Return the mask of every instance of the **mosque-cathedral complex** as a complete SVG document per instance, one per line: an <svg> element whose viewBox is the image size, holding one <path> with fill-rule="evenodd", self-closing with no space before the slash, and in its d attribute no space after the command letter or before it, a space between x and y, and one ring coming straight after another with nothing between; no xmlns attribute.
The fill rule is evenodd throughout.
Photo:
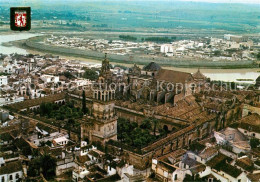
<svg viewBox="0 0 260 182"><path fill-rule="evenodd" d="M142 68L142 69L135 64L129 69L129 73L120 78L114 77L110 70L107 56L103 61L100 75L97 82L102 86L86 93L88 102L87 103L90 115L86 116L81 125L81 138L87 138L91 142L100 142L115 153L121 152L120 142L117 139L117 118L126 118L132 122L136 122L140 125L145 118L155 118L159 121L159 127L168 131L168 135L158 140L151 144L140 149L127 148L123 148L124 153L131 164L134 164L137 168L144 169L148 162L154 157L161 156L177 149L189 146L193 142L202 139L210 134L215 130L224 127L229 122L233 122L234 118L238 119L241 106L236 103L237 99L230 96L231 95L227 92L217 96L212 93L207 93L199 92L198 88L203 90L203 85L210 81L199 71L193 74L177 71L164 69L154 62L152 62ZM114 89L104 86L111 83L119 84L118 88ZM224 99L228 99L232 103L229 107L225 105ZM72 98L79 94L71 93ZM167 84L176 88L171 87L167 90ZM199 99L204 97L205 101Z"/></svg>

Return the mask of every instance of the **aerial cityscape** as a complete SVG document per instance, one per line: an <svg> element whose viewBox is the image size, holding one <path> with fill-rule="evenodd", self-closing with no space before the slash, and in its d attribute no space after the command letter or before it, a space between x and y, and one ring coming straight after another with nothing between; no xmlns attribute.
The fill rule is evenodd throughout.
<svg viewBox="0 0 260 182"><path fill-rule="evenodd" d="M176 1L172 0L153 1L85 0L29 0L25 1L3 0L0 4L0 182L71 182L189 182L260 182L260 176L260 3L254 0L243 2L238 0L214 2L209 0ZM30 31L14 31L9 29L12 21L11 7L30 7L31 21L27 19L26 9L20 10L15 21L17 27L30 26Z"/></svg>

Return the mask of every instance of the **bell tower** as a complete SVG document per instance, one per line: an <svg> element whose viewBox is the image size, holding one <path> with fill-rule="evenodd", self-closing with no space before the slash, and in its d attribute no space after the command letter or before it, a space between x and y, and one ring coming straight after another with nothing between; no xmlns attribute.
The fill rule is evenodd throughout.
<svg viewBox="0 0 260 182"><path fill-rule="evenodd" d="M107 53L105 53L105 57L103 61L102 60L102 65L98 81L103 83L107 82L105 83L111 83L112 81L112 72L110 70L110 65L109 61L107 57Z"/></svg>
<svg viewBox="0 0 260 182"><path fill-rule="evenodd" d="M115 105L114 101L115 99L115 89L109 86L112 82L112 74L109 68L109 62L106 56L102 64L101 72L99 77L98 82L93 88L93 103L90 116L88 116L87 123L91 123L91 127L87 126L83 131L87 132L85 136L88 136L90 142L96 141L100 141L103 145L109 140L117 140L117 118L114 107Z"/></svg>

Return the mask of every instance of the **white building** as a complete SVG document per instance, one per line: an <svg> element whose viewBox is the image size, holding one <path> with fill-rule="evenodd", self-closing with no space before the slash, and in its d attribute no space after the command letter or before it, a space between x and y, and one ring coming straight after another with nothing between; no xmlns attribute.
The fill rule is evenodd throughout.
<svg viewBox="0 0 260 182"><path fill-rule="evenodd" d="M46 75L42 75L40 78L46 83L51 83L52 82L56 83L59 82L59 76Z"/></svg>
<svg viewBox="0 0 260 182"><path fill-rule="evenodd" d="M22 179L23 175L23 170L22 165L20 161L15 161L13 162L9 162L4 164L4 165L0 167L0 181L3 182L15 182Z"/></svg>
<svg viewBox="0 0 260 182"><path fill-rule="evenodd" d="M166 56L173 56L173 48L171 44L163 44L162 46L161 44L160 51L161 53L165 53Z"/></svg>
<svg viewBox="0 0 260 182"><path fill-rule="evenodd" d="M66 145L69 141L69 139L68 139L64 136L61 137L53 139L54 146L55 145Z"/></svg>
<svg viewBox="0 0 260 182"><path fill-rule="evenodd" d="M9 84L8 83L8 80L7 76L0 76L0 86L5 85Z"/></svg>
<svg viewBox="0 0 260 182"><path fill-rule="evenodd" d="M214 136L216 139L217 144L224 145L226 144L232 147L232 151L238 154L238 153L242 152L245 153L251 150L251 148L247 139L239 130L227 127L226 129L219 132L214 131Z"/></svg>

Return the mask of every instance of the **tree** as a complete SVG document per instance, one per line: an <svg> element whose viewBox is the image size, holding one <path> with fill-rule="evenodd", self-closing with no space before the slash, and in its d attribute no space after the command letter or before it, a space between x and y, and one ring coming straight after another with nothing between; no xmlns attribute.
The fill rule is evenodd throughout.
<svg viewBox="0 0 260 182"><path fill-rule="evenodd" d="M86 102L85 90L83 90L82 95L82 111L85 115L87 113Z"/></svg>
<svg viewBox="0 0 260 182"><path fill-rule="evenodd" d="M33 177L41 175L40 174L41 161L40 157L37 157L33 159L29 162L28 174L27 172L28 176L29 176Z"/></svg>
<svg viewBox="0 0 260 182"><path fill-rule="evenodd" d="M232 90L233 89L236 89L236 83L235 82L231 82L230 86Z"/></svg>
<svg viewBox="0 0 260 182"><path fill-rule="evenodd" d="M75 120L71 118L69 119L68 120L68 125L69 135L69 139L71 135L71 128L74 127L75 123Z"/></svg>
<svg viewBox="0 0 260 182"><path fill-rule="evenodd" d="M260 59L260 52L258 52L256 56L259 61Z"/></svg>
<svg viewBox="0 0 260 182"><path fill-rule="evenodd" d="M56 166L56 159L48 154L44 154L43 156L39 156L33 159L29 162L28 175L28 176L35 177L40 175L40 173L42 173L46 179L50 179L54 177L55 176Z"/></svg>
<svg viewBox="0 0 260 182"><path fill-rule="evenodd" d="M71 79L75 77L69 72L67 71L62 74L66 77L66 78Z"/></svg>
<svg viewBox="0 0 260 182"><path fill-rule="evenodd" d="M55 176L56 166L56 159L52 157L48 154L45 154L41 157L40 162L41 160L41 165L42 173L46 179L50 179Z"/></svg>
<svg viewBox="0 0 260 182"><path fill-rule="evenodd" d="M148 119L143 120L140 126L141 129L151 129L152 127L150 119L146 118Z"/></svg>
<svg viewBox="0 0 260 182"><path fill-rule="evenodd" d="M250 138L250 144L251 148L257 148L258 146L259 144L260 146L260 140L256 138L252 138L251 140Z"/></svg>
<svg viewBox="0 0 260 182"><path fill-rule="evenodd" d="M159 122L158 120L154 118L155 119L152 119L153 126L154 128L153 129L154 135L155 137L156 130L158 126Z"/></svg>
<svg viewBox="0 0 260 182"><path fill-rule="evenodd" d="M84 78L91 80L95 80L99 77L98 76L97 72L91 69L86 69L84 74L83 77Z"/></svg>

